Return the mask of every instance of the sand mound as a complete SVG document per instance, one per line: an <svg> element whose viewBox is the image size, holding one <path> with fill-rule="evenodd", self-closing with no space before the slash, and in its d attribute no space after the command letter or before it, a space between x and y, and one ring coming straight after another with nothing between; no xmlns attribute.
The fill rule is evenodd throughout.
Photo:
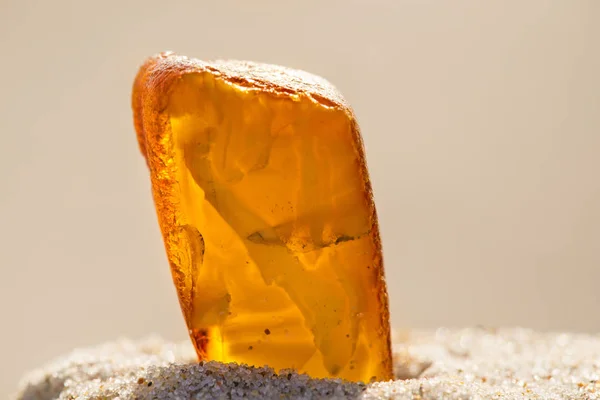
<svg viewBox="0 0 600 400"><path fill-rule="evenodd" d="M90 349L78 350L30 374L24 378L16 398L24 400L77 399L222 399L252 398L261 399L283 398L422 399L600 399L600 336L561 334L544 334L522 329L508 329L494 330L475 328L464 330L413 333L395 341L395 367L398 380L367 385L331 380L318 380L289 371L276 372L269 368L258 368L213 362L196 364L191 344L169 344L156 337L136 342L124 340Z"/></svg>

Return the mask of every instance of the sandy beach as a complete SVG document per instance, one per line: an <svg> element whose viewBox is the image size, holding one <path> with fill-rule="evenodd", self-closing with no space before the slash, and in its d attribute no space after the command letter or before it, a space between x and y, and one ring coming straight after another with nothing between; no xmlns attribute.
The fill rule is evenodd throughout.
<svg viewBox="0 0 600 400"><path fill-rule="evenodd" d="M460 330L439 329L435 331L396 334L394 347L396 380L365 385L332 379L314 379L286 370L276 372L266 366L260 368L214 362L196 363L191 343L168 343L156 336L138 341L122 340L92 348L76 350L25 376L15 397L19 400L82 399L233 399L244 398L267 399L275 398L398 399L600 399L600 335L540 333L525 329L500 329L472 328Z"/></svg>

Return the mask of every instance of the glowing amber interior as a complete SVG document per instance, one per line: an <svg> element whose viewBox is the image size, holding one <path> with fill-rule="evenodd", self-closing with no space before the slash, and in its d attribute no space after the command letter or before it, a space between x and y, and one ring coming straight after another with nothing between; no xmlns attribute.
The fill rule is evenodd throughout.
<svg viewBox="0 0 600 400"><path fill-rule="evenodd" d="M162 123L144 127L150 150L147 155L153 178L153 189L166 246L182 308L199 358L261 366L268 365L276 369L293 368L316 377L339 377L354 381L386 380L391 378L388 314L376 215L370 195L360 139L347 111L322 104L307 96L275 93L235 85L208 72L185 73L171 85L165 107L155 119Z"/></svg>

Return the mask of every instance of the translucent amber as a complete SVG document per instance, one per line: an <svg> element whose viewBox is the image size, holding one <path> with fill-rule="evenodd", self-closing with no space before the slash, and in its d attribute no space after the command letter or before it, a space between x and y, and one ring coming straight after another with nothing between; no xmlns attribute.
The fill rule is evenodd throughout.
<svg viewBox="0 0 600 400"><path fill-rule="evenodd" d="M140 147L149 167L155 204L176 289L189 331L200 359L293 369L318 377L338 377L353 381L387 380L392 377L389 316L378 226L359 128L349 107L328 82L307 73L269 65L231 61L207 63L165 53L149 60L139 71L133 90L133 108Z"/></svg>

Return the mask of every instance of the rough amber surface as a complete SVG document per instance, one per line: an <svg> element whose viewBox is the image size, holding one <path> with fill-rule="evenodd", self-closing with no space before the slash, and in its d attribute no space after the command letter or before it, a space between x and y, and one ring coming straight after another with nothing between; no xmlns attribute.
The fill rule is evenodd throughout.
<svg viewBox="0 0 600 400"><path fill-rule="evenodd" d="M269 65L232 61L208 63L164 53L147 61L138 72L133 91L134 118L140 147L149 167L155 204L175 284L188 328L200 359L271 366L276 369L292 368L315 377L338 377L353 381L387 380L392 378L389 315L378 226L360 133L351 110L332 86L322 79L307 73Z"/></svg>

